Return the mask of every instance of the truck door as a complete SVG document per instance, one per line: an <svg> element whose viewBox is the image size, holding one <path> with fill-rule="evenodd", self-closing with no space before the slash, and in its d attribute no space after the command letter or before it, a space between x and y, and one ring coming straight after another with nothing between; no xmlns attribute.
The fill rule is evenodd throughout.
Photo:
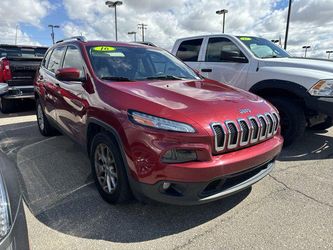
<svg viewBox="0 0 333 250"><path fill-rule="evenodd" d="M249 61L243 53L234 42L229 39L225 37L210 37L206 42L204 48L204 58L200 65L200 71L202 75L208 78L224 83L232 85L237 87L242 88L246 82L248 72L249 68Z"/></svg>
<svg viewBox="0 0 333 250"><path fill-rule="evenodd" d="M196 39L191 39L182 41L179 46L177 50L176 55L178 58L184 62L193 69L198 70L199 72L200 66L200 55L202 50L203 38L194 38Z"/></svg>

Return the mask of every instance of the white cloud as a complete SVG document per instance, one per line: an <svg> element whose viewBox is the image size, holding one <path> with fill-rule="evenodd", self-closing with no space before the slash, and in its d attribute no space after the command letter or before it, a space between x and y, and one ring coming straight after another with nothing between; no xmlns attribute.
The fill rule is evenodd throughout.
<svg viewBox="0 0 333 250"><path fill-rule="evenodd" d="M1 0L0 16L3 18L0 21L1 30L0 28L0 43L15 43L16 31L17 29L17 40L19 44L32 44L36 45L40 43L32 40L28 34L21 31L19 24L32 25L32 26L41 27L41 19L45 17L48 13L51 7L50 3L46 0Z"/></svg>

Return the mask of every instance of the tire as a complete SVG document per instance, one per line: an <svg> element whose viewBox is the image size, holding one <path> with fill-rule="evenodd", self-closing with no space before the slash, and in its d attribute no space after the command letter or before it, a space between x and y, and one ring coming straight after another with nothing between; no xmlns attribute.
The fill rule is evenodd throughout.
<svg viewBox="0 0 333 250"><path fill-rule="evenodd" d="M2 113L6 114L12 112L14 108L14 104L13 101L2 97L0 99L0 108Z"/></svg>
<svg viewBox="0 0 333 250"><path fill-rule="evenodd" d="M325 121L324 122L311 127L310 128L311 130L318 131L325 130L333 126L333 121L332 117L327 117Z"/></svg>
<svg viewBox="0 0 333 250"><path fill-rule="evenodd" d="M132 196L128 181L127 173L125 167L119 148L116 142L105 132L102 132L95 135L92 142L91 146L90 155L90 159L92 171L96 186L100 194L105 201L111 204L116 204L125 203L129 201Z"/></svg>
<svg viewBox="0 0 333 250"><path fill-rule="evenodd" d="M282 97L268 97L267 99L277 108L280 114L281 133L284 138L284 146L288 146L300 139L303 135L305 131L306 127L306 120L305 116L304 111L300 105L286 98Z"/></svg>
<svg viewBox="0 0 333 250"><path fill-rule="evenodd" d="M36 109L37 123L40 133L44 136L52 136L57 134L57 130L51 125L44 112L41 104L39 100L37 98L36 103Z"/></svg>

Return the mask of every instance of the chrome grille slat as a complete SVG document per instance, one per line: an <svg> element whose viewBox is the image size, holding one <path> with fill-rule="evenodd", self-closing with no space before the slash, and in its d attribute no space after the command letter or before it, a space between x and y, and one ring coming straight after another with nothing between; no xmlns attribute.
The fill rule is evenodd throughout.
<svg viewBox="0 0 333 250"><path fill-rule="evenodd" d="M239 139L238 133L239 133L236 125L235 122L231 121L226 121L225 123L228 130L228 137L227 148L230 149L236 148L238 144L238 137Z"/></svg>
<svg viewBox="0 0 333 250"><path fill-rule="evenodd" d="M279 117L277 113L273 112L271 113L259 114L255 116L250 116L246 118L240 118L235 121L231 120L224 121L224 123L216 122L210 125L214 135L215 149L218 152L238 148L244 147L248 145L257 143L265 140L271 137L277 133L279 126Z"/></svg>

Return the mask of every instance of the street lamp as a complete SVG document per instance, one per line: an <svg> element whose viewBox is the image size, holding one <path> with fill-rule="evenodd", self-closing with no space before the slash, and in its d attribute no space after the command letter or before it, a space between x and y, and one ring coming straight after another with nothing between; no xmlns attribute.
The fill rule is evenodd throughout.
<svg viewBox="0 0 333 250"><path fill-rule="evenodd" d="M288 36L289 28L290 16L291 10L292 0L289 0L288 14L287 17L286 31L285 36L284 47L285 51L287 48L287 44Z"/></svg>
<svg viewBox="0 0 333 250"><path fill-rule="evenodd" d="M330 54L333 53L333 50L329 50L331 51L326 51L326 52L328 55L328 59L330 59Z"/></svg>
<svg viewBox="0 0 333 250"><path fill-rule="evenodd" d="M58 25L49 25L47 26L51 28L51 36L53 44L55 43L55 36L54 29L56 28L60 28L60 26Z"/></svg>
<svg viewBox="0 0 333 250"><path fill-rule="evenodd" d="M137 32L133 31L127 33L130 35L134 35L134 40L136 43L136 36Z"/></svg>
<svg viewBox="0 0 333 250"><path fill-rule="evenodd" d="M229 12L227 11L229 10L224 9L216 11L216 14L221 15L223 14L223 20L222 33L224 33L225 27L225 14Z"/></svg>
<svg viewBox="0 0 333 250"><path fill-rule="evenodd" d="M106 1L105 3L108 7L113 8L114 8L115 12L115 33L116 41L118 40L117 29L117 6L119 6L123 4L123 2L121 1Z"/></svg>
<svg viewBox="0 0 333 250"><path fill-rule="evenodd" d="M306 58L307 51L310 47L311 49L311 46L304 46L301 48L305 49L305 52L304 57Z"/></svg>

